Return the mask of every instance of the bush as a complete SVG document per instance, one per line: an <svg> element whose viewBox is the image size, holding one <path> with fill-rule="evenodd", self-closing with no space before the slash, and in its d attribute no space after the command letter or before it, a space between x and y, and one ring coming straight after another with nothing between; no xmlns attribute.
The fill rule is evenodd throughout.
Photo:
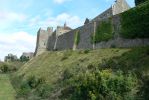
<svg viewBox="0 0 149 100"><path fill-rule="evenodd" d="M34 76L30 76L27 80L27 82L29 86L31 89L35 88L40 84L40 80L38 79Z"/></svg>
<svg viewBox="0 0 149 100"><path fill-rule="evenodd" d="M132 97L133 92L134 94L137 94L132 91L132 89L135 89L137 84L136 77L131 73L127 74L129 75L124 75L122 71L117 71L119 72L114 73L109 70L102 70L104 71L99 71L91 73L85 73L83 76L83 74L78 77L78 84L74 86L74 92L72 96L71 95L71 100L110 100L127 100L129 98L133 99L135 98L134 95Z"/></svg>
<svg viewBox="0 0 149 100"><path fill-rule="evenodd" d="M18 93L17 97L21 97L19 96L24 97L25 97L30 93L31 89L29 85L26 81L22 81L24 82L21 82L21 86L19 88L17 92L18 92Z"/></svg>
<svg viewBox="0 0 149 100"><path fill-rule="evenodd" d="M46 83L44 78L37 78L34 76L29 76L31 77L27 77L29 78L20 82L22 83L19 85L18 86L20 87L16 87L17 85L14 87L19 88L17 92L18 93L17 97L20 98L22 97L28 100L30 98L46 98L48 97L51 90L52 90L51 86ZM15 82L14 86L16 84Z"/></svg>
<svg viewBox="0 0 149 100"><path fill-rule="evenodd" d="M91 50L84 50L84 54L88 54L90 51Z"/></svg>
<svg viewBox="0 0 149 100"><path fill-rule="evenodd" d="M112 48L116 48L116 45L112 44L111 47Z"/></svg>
<svg viewBox="0 0 149 100"><path fill-rule="evenodd" d="M49 95L52 89L51 85L44 83L45 84L41 84L37 89L37 91L36 91L38 96L42 98L47 98Z"/></svg>
<svg viewBox="0 0 149 100"><path fill-rule="evenodd" d="M149 76L145 76L147 77L144 77L144 81L143 79L144 83L141 88L140 94L142 97L143 98L146 100L148 100L149 98L149 94L148 96L149 92Z"/></svg>
<svg viewBox="0 0 149 100"><path fill-rule="evenodd" d="M21 56L20 59L21 62L25 62L29 61L29 57L23 56Z"/></svg>
<svg viewBox="0 0 149 100"><path fill-rule="evenodd" d="M149 3L144 3L146 4L143 4L127 11L121 14L121 30L120 35L125 38L131 38L129 39L140 38L149 38L149 31L148 33L149 27Z"/></svg>
<svg viewBox="0 0 149 100"><path fill-rule="evenodd" d="M6 73L9 71L8 65L5 64L1 66L0 67L1 72Z"/></svg>

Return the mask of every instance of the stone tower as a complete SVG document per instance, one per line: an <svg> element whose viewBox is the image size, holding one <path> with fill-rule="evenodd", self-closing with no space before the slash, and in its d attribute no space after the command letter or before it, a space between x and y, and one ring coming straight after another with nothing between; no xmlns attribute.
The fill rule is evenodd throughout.
<svg viewBox="0 0 149 100"><path fill-rule="evenodd" d="M113 16L114 15L120 14L121 13L130 9L130 7L126 1L127 0L116 0L114 4L111 6L113 7L111 7L96 17L91 21L99 21Z"/></svg>
<svg viewBox="0 0 149 100"><path fill-rule="evenodd" d="M48 27L47 30L45 30L41 28L39 30L37 34L37 39L36 46L35 55L39 55L45 51L47 50L47 45L49 37L53 32L53 28L52 27Z"/></svg>
<svg viewBox="0 0 149 100"><path fill-rule="evenodd" d="M72 30L71 28L67 26L67 25L65 21L64 26L57 26L56 32L57 36L59 36Z"/></svg>
<svg viewBox="0 0 149 100"><path fill-rule="evenodd" d="M121 13L130 9L130 7L126 1L127 0L116 0L114 5L112 7L112 15L115 15Z"/></svg>

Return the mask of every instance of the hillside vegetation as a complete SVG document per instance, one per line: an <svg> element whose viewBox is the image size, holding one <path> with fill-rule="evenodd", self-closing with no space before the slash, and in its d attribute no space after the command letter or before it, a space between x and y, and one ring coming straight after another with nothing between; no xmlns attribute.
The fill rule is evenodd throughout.
<svg viewBox="0 0 149 100"><path fill-rule="evenodd" d="M4 74L0 74L0 100L15 100L15 96L16 94L15 90L14 90L12 85L11 84L9 80L9 75Z"/></svg>
<svg viewBox="0 0 149 100"><path fill-rule="evenodd" d="M16 98L24 98L28 100L39 100L43 99L58 100L100 100L108 99L115 100L136 100L136 98L140 98L142 100L149 99L148 95L149 91L148 85L149 79L148 75L149 71L149 47L139 47L141 48L115 49L107 49L91 50L93 51L87 50L71 51L71 50L51 52L46 52L36 57L27 63L17 72L11 78L14 86L18 94Z"/></svg>
<svg viewBox="0 0 149 100"><path fill-rule="evenodd" d="M14 62L0 62L0 73L8 73L16 71L22 66L23 66L24 62L16 61L12 61Z"/></svg>
<svg viewBox="0 0 149 100"><path fill-rule="evenodd" d="M149 47L138 47L134 48L114 48L108 49L88 50L84 50L72 51L72 50L44 52L44 53L36 57L28 62L15 73L11 75L11 81L17 93L17 99L22 100L149 100L149 54ZM148 31L149 27L149 3L147 2L140 5L121 14L121 36L125 38L148 38L149 36ZM113 37L113 33L111 31L111 26L110 22L108 23L102 23L101 30L97 30L99 35L97 40L95 41L95 37L92 37L92 42L96 42L100 42L100 40L107 40ZM76 34L75 45L77 45L79 41L79 34Z"/></svg>

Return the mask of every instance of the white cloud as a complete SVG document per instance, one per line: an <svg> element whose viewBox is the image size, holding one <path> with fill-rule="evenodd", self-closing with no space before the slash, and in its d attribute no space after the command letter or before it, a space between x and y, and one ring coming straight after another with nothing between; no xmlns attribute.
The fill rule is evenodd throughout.
<svg viewBox="0 0 149 100"><path fill-rule="evenodd" d="M0 11L0 24L1 30L0 31L10 29L11 28L12 30L12 26L17 23L21 23L25 21L27 18L27 16L21 13L12 12L10 11L11 12L7 11Z"/></svg>
<svg viewBox="0 0 149 100"><path fill-rule="evenodd" d="M42 19L38 17L40 16L34 18L30 20L30 24L31 26L35 26L38 25L40 27L46 27L50 26L55 28L60 25L63 25L65 21L68 23L66 24L72 28L75 28L83 24L83 21L77 16L73 16L67 13L61 13L63 14L58 15L55 17L50 17L44 20L40 20Z"/></svg>
<svg viewBox="0 0 149 100"><path fill-rule="evenodd" d="M60 4L61 4L67 1L72 1L70 0L54 0L55 3Z"/></svg>
<svg viewBox="0 0 149 100"><path fill-rule="evenodd" d="M0 34L0 49L1 47L0 52L0 59L3 60L4 56L5 56L9 53L11 53L15 54L19 56L23 53L21 52L30 52L30 51L34 52L36 43L36 36L30 35L29 33L25 32L15 32L17 33L7 34Z"/></svg>
<svg viewBox="0 0 149 100"><path fill-rule="evenodd" d="M12 12L2 11L0 11L0 21L2 22L6 21L6 22L10 21L8 22L19 21L23 21L27 18L26 17L24 14Z"/></svg>

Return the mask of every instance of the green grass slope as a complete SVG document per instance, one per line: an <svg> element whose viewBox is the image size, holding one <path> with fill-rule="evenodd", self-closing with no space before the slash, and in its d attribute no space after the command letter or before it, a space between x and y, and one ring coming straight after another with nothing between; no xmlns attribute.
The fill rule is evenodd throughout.
<svg viewBox="0 0 149 100"><path fill-rule="evenodd" d="M29 100L40 100L44 98L44 100L48 99L53 100L88 100L98 100L102 98L104 99L113 98L113 100L120 100L118 99L129 100L127 99L136 100L135 96L140 96L136 98L140 98L142 100L148 99L147 93L149 93L149 89L148 85L149 79L149 47L142 47L138 48L130 48L126 49L122 48L104 49L94 50L89 51L89 50L72 51L68 50L64 51L48 52L43 53L43 54L36 57L28 62L15 73L12 78L12 82L18 94L18 98L23 97ZM103 80L96 81L100 79Z"/></svg>
<svg viewBox="0 0 149 100"><path fill-rule="evenodd" d="M16 93L14 89L13 88L13 87L10 82L9 77L8 75L4 74L0 74L0 100L15 100L15 97Z"/></svg>
<svg viewBox="0 0 149 100"><path fill-rule="evenodd" d="M74 65L78 65L83 67L87 67L88 66L86 65L99 63L103 60L101 59L106 59L111 58L116 56L120 56L125 52L129 51L131 49L99 49L101 50L87 51L75 51L77 52L70 51L66 51L50 52L46 52L39 56L35 58L31 61L27 63L19 70L17 74L20 75L26 75L23 77L26 77L32 75L36 75L38 77L45 77L47 81L47 82L52 83L56 82L60 77L61 79L62 74L65 69L69 68Z"/></svg>

